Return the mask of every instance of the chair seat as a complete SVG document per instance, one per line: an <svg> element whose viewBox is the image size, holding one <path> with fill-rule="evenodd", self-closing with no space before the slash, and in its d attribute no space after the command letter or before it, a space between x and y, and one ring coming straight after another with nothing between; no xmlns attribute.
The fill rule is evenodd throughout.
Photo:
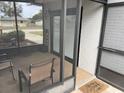
<svg viewBox="0 0 124 93"><path fill-rule="evenodd" d="M10 63L8 62L4 62L6 63L0 63L0 70L6 69L6 68L10 67Z"/></svg>

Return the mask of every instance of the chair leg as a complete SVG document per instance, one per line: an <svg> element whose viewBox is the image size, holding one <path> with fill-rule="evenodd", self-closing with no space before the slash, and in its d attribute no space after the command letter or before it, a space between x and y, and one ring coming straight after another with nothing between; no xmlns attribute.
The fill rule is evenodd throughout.
<svg viewBox="0 0 124 93"><path fill-rule="evenodd" d="M53 79L52 77L52 79L52 86L54 82Z"/></svg>
<svg viewBox="0 0 124 93"><path fill-rule="evenodd" d="M14 75L13 66L10 67L13 79L14 80L16 80Z"/></svg>
<svg viewBox="0 0 124 93"><path fill-rule="evenodd" d="M16 80L14 74L13 65L11 61L10 62L10 70L12 74L13 79Z"/></svg>
<svg viewBox="0 0 124 93"><path fill-rule="evenodd" d="M52 85L54 83L53 76L53 72L51 75L51 79Z"/></svg>
<svg viewBox="0 0 124 93"><path fill-rule="evenodd" d="M31 93L31 87L29 85L29 93Z"/></svg>
<svg viewBox="0 0 124 93"><path fill-rule="evenodd" d="M51 75L50 76L52 84L54 83L54 78L53 80L54 76L53 78L54 74L53 76L54 70L52 68L51 73Z"/></svg>
<svg viewBox="0 0 124 93"><path fill-rule="evenodd" d="M18 76L19 80L19 87L21 93L23 91L22 86L21 74L19 70L18 72Z"/></svg>

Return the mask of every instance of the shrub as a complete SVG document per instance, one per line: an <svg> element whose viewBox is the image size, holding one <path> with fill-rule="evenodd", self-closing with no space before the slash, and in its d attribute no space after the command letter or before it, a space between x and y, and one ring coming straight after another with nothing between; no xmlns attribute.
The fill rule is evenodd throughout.
<svg viewBox="0 0 124 93"><path fill-rule="evenodd" d="M19 31L19 39L20 41L24 41L25 39L25 32L21 31Z"/></svg>
<svg viewBox="0 0 124 93"><path fill-rule="evenodd" d="M5 32L2 36L3 41L8 42L14 38L17 40L17 31L11 31L13 32L6 33ZM19 33L19 41L21 41L25 40L25 33L22 31L18 31Z"/></svg>

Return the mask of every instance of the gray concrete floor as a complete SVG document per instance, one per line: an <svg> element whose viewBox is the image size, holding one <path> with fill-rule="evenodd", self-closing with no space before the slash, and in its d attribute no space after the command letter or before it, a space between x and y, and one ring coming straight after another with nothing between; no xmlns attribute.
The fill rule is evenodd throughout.
<svg viewBox="0 0 124 93"><path fill-rule="evenodd" d="M5 69L5 70L0 71L0 93L20 93L19 90L18 81L14 81L10 71L9 69Z"/></svg>
<svg viewBox="0 0 124 93"><path fill-rule="evenodd" d="M20 93L19 91L18 76L17 69L14 69L14 73L16 78L16 81L13 80L11 72L10 73L9 69L5 69L5 70L0 71L0 93ZM15 57L13 60L15 64L13 65L16 67L18 67L20 64L20 62L24 62L23 66L27 64L28 62L32 61L36 61L42 59L42 60L48 57L50 55L47 53L43 53L35 52L37 53L33 53L28 55L27 54L20 56ZM66 61L65 62L65 70L64 72L65 78L71 76L72 68L72 64ZM59 70L60 72L59 68L60 69L59 65L60 65L59 59L60 58L56 57L57 59L55 64L56 70L55 68L56 72L56 73L54 77L54 82L58 82L59 80ZM51 84L48 80L47 82L44 82L40 84L46 86L47 86ZM26 89L28 89L26 88L28 87L23 84L25 88L23 92L21 93L28 93Z"/></svg>

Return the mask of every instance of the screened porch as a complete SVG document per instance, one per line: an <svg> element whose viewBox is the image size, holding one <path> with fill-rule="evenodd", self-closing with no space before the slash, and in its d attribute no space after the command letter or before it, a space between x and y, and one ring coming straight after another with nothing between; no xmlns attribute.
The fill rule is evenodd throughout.
<svg viewBox="0 0 124 93"><path fill-rule="evenodd" d="M0 93L36 93L40 93L48 90L53 87L62 85L67 84L61 90L61 92L74 90L75 86L75 79L77 62L78 58L77 59L78 53L78 47L80 15L81 0L31 0L33 1L27 0L6 0L0 1L0 60L0 82L1 80L0 87ZM63 82L70 80L68 84Z"/></svg>

